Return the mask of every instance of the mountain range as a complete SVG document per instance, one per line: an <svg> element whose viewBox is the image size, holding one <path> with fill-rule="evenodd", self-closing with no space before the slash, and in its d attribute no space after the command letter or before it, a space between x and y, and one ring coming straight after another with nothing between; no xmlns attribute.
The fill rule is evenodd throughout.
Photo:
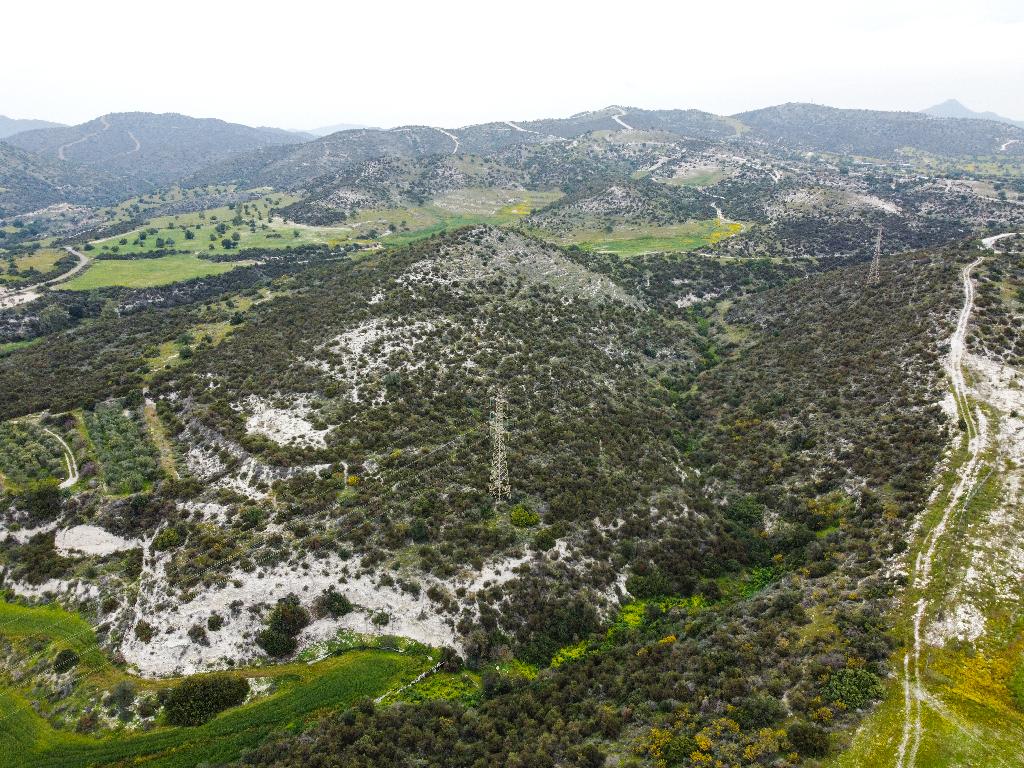
<svg viewBox="0 0 1024 768"><path fill-rule="evenodd" d="M979 119L1005 123L1019 127L1024 128L1024 121L1011 119L990 111L978 111L972 110L955 99L950 99L941 103L923 110L923 113L933 117L969 119Z"/></svg>
<svg viewBox="0 0 1024 768"><path fill-rule="evenodd" d="M0 115L0 139L4 139L18 133L31 130L64 127L62 124L43 120L29 119L18 119Z"/></svg>
<svg viewBox="0 0 1024 768"><path fill-rule="evenodd" d="M617 106L551 119L494 122L449 129L417 125L389 129L361 128L341 130L319 137L272 128L255 128L214 119L199 119L177 114L115 113L75 126L44 127L20 132L4 139L9 148L0 157L0 177L7 180L0 192L0 215L22 213L57 203L89 204L106 203L131 195L152 192L174 183L260 185L298 191L342 175L373 160L414 160L451 155L486 155L519 147L552 145L592 134L624 132L633 141L647 143L686 138L716 141L765 142L791 149L892 159L907 149L945 157L1015 155L1024 152L1024 128L986 119L931 118L921 113L839 109L820 105L791 103L725 117L698 110L651 110Z"/></svg>

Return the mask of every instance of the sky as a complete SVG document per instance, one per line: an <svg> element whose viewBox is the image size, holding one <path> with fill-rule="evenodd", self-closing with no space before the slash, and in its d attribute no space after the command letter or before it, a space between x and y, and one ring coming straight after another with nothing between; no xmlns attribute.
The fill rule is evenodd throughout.
<svg viewBox="0 0 1024 768"><path fill-rule="evenodd" d="M837 3L826 0L619 2L560 0L500 2L274 0L177 0L173 3L51 0L7 3L0 13L0 115L77 123L118 111L176 112L249 124L301 129L344 123L389 127L414 123L454 127L480 122L563 116L614 104L647 108L696 108L725 115L793 100L857 108L918 110L953 97L973 108L1024 120L1024 3L1019 0L865 0Z"/></svg>

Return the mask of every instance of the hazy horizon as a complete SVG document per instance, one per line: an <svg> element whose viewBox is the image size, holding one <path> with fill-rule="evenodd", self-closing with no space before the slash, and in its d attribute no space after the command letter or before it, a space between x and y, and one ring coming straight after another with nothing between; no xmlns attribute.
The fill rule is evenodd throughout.
<svg viewBox="0 0 1024 768"><path fill-rule="evenodd" d="M1007 0L984 0L967 8L956 2L863 3L857 8L825 7L802 0L769 6L748 2L733 2L725 19L713 8L646 5L613 14L583 3L545 4L527 0L514 13L460 2L444 9L384 0L370 8L323 8L302 0L283 9L266 3L248 4L244 15L236 9L184 0L169 15L118 0L85 6L67 3L6 8L7 28L17 30L0 53L1 115L77 124L114 111L172 112L303 131L344 122L384 127L415 123L455 127L483 122L563 116L616 104L654 109L693 108L725 115L785 102L809 102L839 107L916 111L954 97L976 111L992 111L1014 119L1024 119L1024 89L1011 87L1024 80L1024 55L1013 42L1024 36L1024 7ZM63 18L58 26L49 22L55 12Z"/></svg>
<svg viewBox="0 0 1024 768"><path fill-rule="evenodd" d="M332 124L298 127L289 125L247 124L256 127L281 129L301 133L321 130L338 125L346 126L336 130L371 129L387 129L425 123L414 121L389 125L373 125L356 121L342 121ZM223 116L212 114L192 114L167 110L137 110L126 109L104 112L74 123L63 123L70 126L82 124L97 119L102 115L131 112L143 112L149 114L182 114L188 117L200 119L215 119L226 120ZM964 99L953 96L927 105L914 106L903 109L886 109L886 111L896 111L919 112L947 101L954 100L971 110L978 113L999 111L975 105ZM695 109L705 111L700 106L690 105L651 107L640 104L622 104L616 105L638 109ZM579 113L550 114L535 114L526 117L518 116L514 119L525 122L532 120L551 118L567 118ZM59 123L63 122L50 117L1 113L0 117L15 119L38 120ZM445 128L458 128L493 122L502 122L502 118L496 116L487 120L482 120L476 123L436 124ZM776 102L769 104L760 104L748 107L733 114L779 105L788 102ZM850 107L840 104L827 104L819 102L804 102L838 108L861 109L883 109L872 107ZM593 106L592 110L596 111L613 105L606 104ZM1018 119L1013 115L999 114L1002 118ZM723 116L732 116L721 113L714 113Z"/></svg>

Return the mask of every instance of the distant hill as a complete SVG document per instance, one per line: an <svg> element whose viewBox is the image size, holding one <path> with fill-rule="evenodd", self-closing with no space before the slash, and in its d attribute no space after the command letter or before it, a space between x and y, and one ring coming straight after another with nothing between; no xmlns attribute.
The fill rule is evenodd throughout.
<svg viewBox="0 0 1024 768"><path fill-rule="evenodd" d="M42 120L9 118L0 114L0 140L18 133L26 131L39 129L63 127L63 124Z"/></svg>
<svg viewBox="0 0 1024 768"><path fill-rule="evenodd" d="M0 218L41 209L59 203L89 204L106 202L124 196L125 192L119 181L103 173L68 164L62 164L41 158L4 142L0 142Z"/></svg>
<svg viewBox="0 0 1024 768"><path fill-rule="evenodd" d="M923 110L921 112L933 117L969 119L979 119L1005 123L1019 127L1024 128L1024 122L1011 119L990 111L982 112L971 110L956 99L950 99L946 101Z"/></svg>
<svg viewBox="0 0 1024 768"><path fill-rule="evenodd" d="M20 133L9 138L9 143L49 161L86 167L126 179L131 190L136 192L149 191L213 163L243 152L266 146L303 142L303 135L272 128L254 128L213 119L199 119L177 114L115 113L76 126L39 129Z"/></svg>
<svg viewBox="0 0 1024 768"><path fill-rule="evenodd" d="M304 133L309 134L315 137L323 137L341 131L361 129L368 128L369 126L358 124L341 123L333 125L320 127L303 131L296 131L299 133Z"/></svg>
<svg viewBox="0 0 1024 768"><path fill-rule="evenodd" d="M693 138L718 139L733 137L744 129L735 120L696 110L645 110L613 106L568 117L518 122L495 122L448 129L425 126L404 126L386 130L371 128L339 131L310 142L291 146L271 146L233 157L203 170L190 179L191 183L235 182L246 186L271 185L286 188L300 188L324 174L335 174L362 163L380 158L411 159L466 153L484 155L519 146L574 139L594 131L618 131L629 130L670 133Z"/></svg>
<svg viewBox="0 0 1024 768"><path fill-rule="evenodd" d="M988 120L935 118L916 112L892 112L836 108L812 104L790 103L737 114L733 117L750 128L753 137L799 149L833 152L876 157L889 157L901 149L910 148L945 156L991 155L1001 152L1019 154L1024 146L1024 129Z"/></svg>

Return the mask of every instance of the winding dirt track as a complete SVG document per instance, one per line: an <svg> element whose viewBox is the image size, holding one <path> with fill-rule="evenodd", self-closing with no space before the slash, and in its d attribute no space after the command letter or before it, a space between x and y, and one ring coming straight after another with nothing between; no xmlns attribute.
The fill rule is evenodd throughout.
<svg viewBox="0 0 1024 768"><path fill-rule="evenodd" d="M86 135L72 142L59 146L57 152L59 160L66 161L65 150L70 147L88 140L89 139L98 135L101 131L97 131ZM109 130L111 126L104 115L99 118L103 127L102 131Z"/></svg>
<svg viewBox="0 0 1024 768"><path fill-rule="evenodd" d="M69 488L79 481L79 474L76 460L71 449L61 436L49 429L44 427L43 431L55 438L61 445L64 452L64 457L68 472L68 478L61 483L59 487L63 489Z"/></svg>
<svg viewBox="0 0 1024 768"><path fill-rule="evenodd" d="M6 293L0 291L0 310L31 302L38 298L41 294L39 289L66 281L87 267L91 260L82 253L67 245L64 249L80 260L76 266L64 273L44 282L36 283L19 290Z"/></svg>
<svg viewBox="0 0 1024 768"><path fill-rule="evenodd" d="M436 127L433 129L443 134L454 141L454 147L451 153L453 155L457 154L460 148L460 141L458 137L454 134L444 129Z"/></svg>
<svg viewBox="0 0 1024 768"><path fill-rule="evenodd" d="M927 589L931 581L937 548L948 530L950 521L958 509L968 502L978 486L983 454L989 444L989 429L984 413L970 401L963 370L967 331L976 297L971 273L984 259L980 256L961 270L964 299L955 330L951 337L947 371L958 410L966 424L969 456L959 471L959 476L949 493L940 518L925 536L912 568L910 592L917 595L913 618L912 646L903 657L903 682L904 716L901 740L896 755L895 768L915 768L923 734L922 713L926 706L948 721L954 720L943 704L924 689L922 659L923 629L930 602ZM995 243L1013 233L1007 233L982 240L984 247L992 249ZM961 728L965 736L972 736ZM1003 762L993 755L997 762Z"/></svg>
<svg viewBox="0 0 1024 768"><path fill-rule="evenodd" d="M618 114L612 115L612 119L625 129L631 131L635 129L631 126L621 119L628 114L625 110L618 108L620 110Z"/></svg>

